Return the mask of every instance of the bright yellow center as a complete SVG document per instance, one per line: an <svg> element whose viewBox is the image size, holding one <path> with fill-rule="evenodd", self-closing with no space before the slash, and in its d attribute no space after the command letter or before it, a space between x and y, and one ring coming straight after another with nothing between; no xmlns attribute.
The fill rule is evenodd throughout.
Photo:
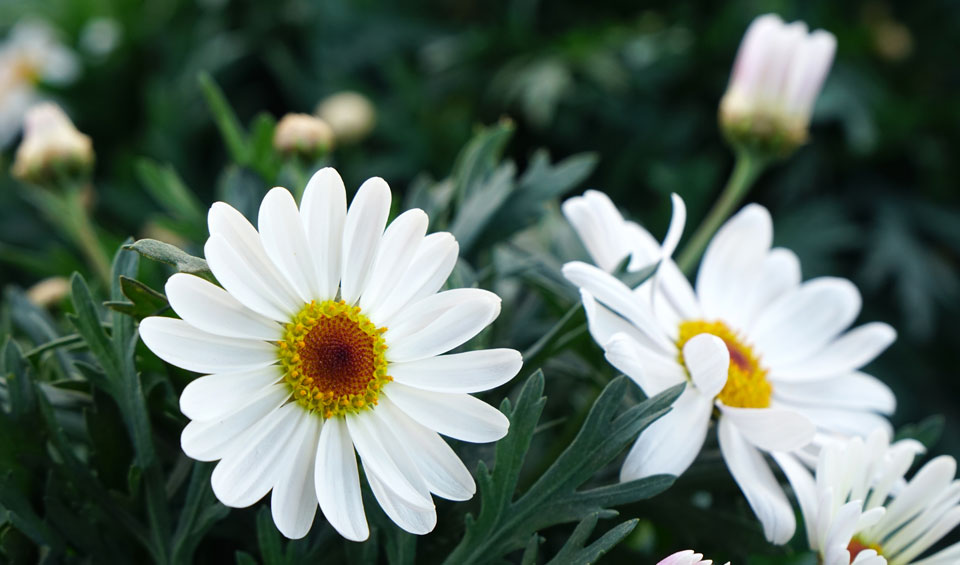
<svg viewBox="0 0 960 565"><path fill-rule="evenodd" d="M677 341L679 362L686 368L683 353L683 347L692 337L704 333L709 333L721 339L725 344L729 352L730 358L727 381L717 398L727 406L747 408L762 408L769 407L773 388L767 378L768 370L761 365L759 359L748 344L735 332L721 321L692 320L681 322L679 329L679 336Z"/></svg>
<svg viewBox="0 0 960 565"><path fill-rule="evenodd" d="M848 550L850 557L852 563L859 553L865 550L872 550L876 551L878 555L882 555L881 548L878 544L864 542L855 536L848 545Z"/></svg>
<svg viewBox="0 0 960 565"><path fill-rule="evenodd" d="M285 326L282 340L278 342L279 357L285 372L285 380L292 389L293 398L307 409L315 412L325 419L367 409L377 404L381 388L392 379L387 374L386 345L382 335L387 329L377 327L355 306L351 306L341 301L328 300L320 303L310 302Z"/></svg>

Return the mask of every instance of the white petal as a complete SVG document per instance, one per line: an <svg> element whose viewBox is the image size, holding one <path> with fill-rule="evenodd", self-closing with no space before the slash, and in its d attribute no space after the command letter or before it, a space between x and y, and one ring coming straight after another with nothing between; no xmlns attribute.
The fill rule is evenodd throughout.
<svg viewBox="0 0 960 565"><path fill-rule="evenodd" d="M590 333L596 343L602 346L608 343L616 333L625 333L635 340L648 345L648 348L654 348L659 352L661 348L657 345L653 345L652 341L648 338L635 326L622 317L596 301L588 291L581 289L580 294L587 320Z"/></svg>
<svg viewBox="0 0 960 565"><path fill-rule="evenodd" d="M265 251L280 273L282 273L303 303L322 297L317 293L318 284L316 269L314 265L302 219L292 194L285 188L275 187L266 194L260 206L258 223L261 241Z"/></svg>
<svg viewBox="0 0 960 565"><path fill-rule="evenodd" d="M813 423L807 418L792 410L774 407L768 408L741 408L728 406L718 403L725 420L736 427L742 437L755 446L766 451L791 451L805 446L813 439L816 429Z"/></svg>
<svg viewBox="0 0 960 565"><path fill-rule="evenodd" d="M181 446L185 454L197 461L212 461L222 458L229 450L232 444L245 436L247 431L251 429L273 411L279 408L290 397L290 388L283 383L268 388L258 396L250 398L250 402L235 412L222 417L210 420L193 420L185 427L181 435Z"/></svg>
<svg viewBox="0 0 960 565"><path fill-rule="evenodd" d="M774 248L765 257L757 274L745 282L750 285L750 289L742 298L743 302L738 307L729 311L727 321L731 326L742 329L748 334L759 313L763 312L764 308L783 295L796 289L801 284L801 272L799 259L794 252L783 248Z"/></svg>
<svg viewBox="0 0 960 565"><path fill-rule="evenodd" d="M283 376L281 367L275 365L267 367L235 372L213 374L200 377L187 384L180 397L180 408L182 413L192 420L212 420L224 417L240 409L280 380Z"/></svg>
<svg viewBox="0 0 960 565"><path fill-rule="evenodd" d="M287 441L300 426L305 418L312 416L296 403L290 403L270 413L259 422L251 435L242 445L238 445L217 464L211 476L211 486L217 498L225 505L238 508L247 507L264 497L274 485L277 477L285 473L292 462L279 457Z"/></svg>
<svg viewBox="0 0 960 565"><path fill-rule="evenodd" d="M492 292L476 288L456 288L433 294L407 306L386 321L381 327L386 327L389 331L386 337L388 344L395 343L403 338L422 330L442 314L467 302L498 303L500 298Z"/></svg>
<svg viewBox="0 0 960 565"><path fill-rule="evenodd" d="M139 328L141 338L148 348L165 361L181 368L202 373L229 372L264 367L277 361L276 347L266 342L247 340L217 336L198 329L179 319L159 317L149 317L142 321Z"/></svg>
<svg viewBox="0 0 960 565"><path fill-rule="evenodd" d="M940 456L931 460L922 467L909 482L886 507L887 513L883 522L877 529L870 533L881 538L886 537L899 528L927 505L931 503L943 492L948 488L956 473L956 460L949 456Z"/></svg>
<svg viewBox="0 0 960 565"><path fill-rule="evenodd" d="M900 562L906 563L910 562L917 556L952 531L960 522L960 507L953 507L943 515L943 516L937 523L932 525L908 547L902 552L892 558Z"/></svg>
<svg viewBox="0 0 960 565"><path fill-rule="evenodd" d="M794 382L779 382L774 380L774 398L783 403L791 405L799 404L815 407L873 411L888 415L892 414L896 407L896 399L892 391L888 386L872 376L861 373L852 374L812 381Z"/></svg>
<svg viewBox="0 0 960 565"><path fill-rule="evenodd" d="M419 472L407 454L400 449L392 431L382 424L371 410L358 414L346 414L346 421L350 436L365 468L381 478L392 493L405 500L410 504L422 509L433 508L433 502Z"/></svg>
<svg viewBox="0 0 960 565"><path fill-rule="evenodd" d="M410 265L414 255L425 236L428 220L426 213L419 209L411 209L398 216L385 230L378 246L377 255L373 263L368 281L359 302L360 307L366 311L376 311Z"/></svg>
<svg viewBox="0 0 960 565"><path fill-rule="evenodd" d="M774 451L771 455L783 472L791 486L798 501L806 528L809 547L814 548L819 547L815 525L818 511L817 488L812 474L793 454Z"/></svg>
<svg viewBox="0 0 960 565"><path fill-rule="evenodd" d="M372 321L381 326L403 308L408 305L437 292L449 276L456 264L459 247L452 234L445 232L437 232L426 236L417 247L416 252L406 271L399 277L385 299L370 315Z"/></svg>
<svg viewBox="0 0 960 565"><path fill-rule="evenodd" d="M344 225L341 270L341 296L348 304L354 304L363 292L385 227L390 208L391 192L386 182L378 177L373 177L362 184L348 209Z"/></svg>
<svg viewBox="0 0 960 565"><path fill-rule="evenodd" d="M377 413L391 429L395 430L397 438L416 465L430 491L438 496L450 500L467 500L472 497L476 489L473 478L459 457L439 435L414 421L384 396L377 408Z"/></svg>
<svg viewBox="0 0 960 565"><path fill-rule="evenodd" d="M407 326L403 320L398 320L396 325L390 327L384 336L388 345L386 356L390 362L402 362L413 361L445 353L467 342L497 318L500 311L500 298L492 293L478 289L456 289L430 296L408 308L420 320ZM424 319L419 316L429 314L434 317L437 312L442 312L423 327L414 329ZM453 295L468 297L451 305L445 302L445 298ZM463 291L475 291L468 294Z"/></svg>
<svg viewBox="0 0 960 565"><path fill-rule="evenodd" d="M340 284L341 268L341 253L345 218L347 210L346 193L343 181L335 169L327 167L316 172L308 182L303 195L300 211L316 270L317 294L322 300L333 299L336 295Z"/></svg>
<svg viewBox="0 0 960 565"><path fill-rule="evenodd" d="M231 295L248 308L264 316L280 322L287 322L299 309L293 300L288 300L280 287L269 280L272 276L267 275L267 269L276 270L272 265L261 270L245 259L221 235L213 235L207 241L204 247L204 253L209 266L218 281Z"/></svg>
<svg viewBox="0 0 960 565"><path fill-rule="evenodd" d="M593 190L589 190L579 197L573 197L565 201L562 206L563 213L574 229L594 262L606 272L612 272L630 253L629 241L624 236L624 220L619 211L606 194Z"/></svg>
<svg viewBox="0 0 960 565"><path fill-rule="evenodd" d="M686 219L686 209L684 201L679 195L672 193L671 195L672 211L671 220L662 244L662 257L666 258L672 256L679 242L685 227Z"/></svg>
<svg viewBox="0 0 960 565"><path fill-rule="evenodd" d="M784 295L769 306L759 316L749 334L765 362L775 373L779 367L802 361L820 350L853 322L860 310L861 298L855 286L846 279L824 277L808 281L794 291Z"/></svg>
<svg viewBox="0 0 960 565"><path fill-rule="evenodd" d="M177 273L170 277L165 286L166 295L174 311L185 321L197 328L213 334L229 337L274 341L279 340L282 333L282 327L274 321L247 308L223 289L199 277L183 273Z"/></svg>
<svg viewBox="0 0 960 565"><path fill-rule="evenodd" d="M457 393L465 393L485 391L501 385L513 378L519 371L522 365L521 353L511 349L487 349L432 357L405 363L393 363L389 365L388 372L395 382L413 387L440 392Z"/></svg>
<svg viewBox="0 0 960 565"><path fill-rule="evenodd" d="M749 279L755 276L770 250L772 239L772 222L768 210L756 204L750 204L737 213L721 227L708 245L698 273L696 284L697 295L706 318L727 320L734 316L749 294Z"/></svg>
<svg viewBox="0 0 960 565"><path fill-rule="evenodd" d="M364 461L364 467L367 479L375 498L389 518L401 528L410 533L417 535L424 535L433 530L436 525L436 509L432 506L426 509L411 505L385 486L385 481L369 468Z"/></svg>
<svg viewBox="0 0 960 565"><path fill-rule="evenodd" d="M858 327L842 335L811 357L790 365L778 366L773 376L778 380L813 380L836 375L842 375L858 369L871 361L889 346L896 338L896 332L890 325L874 322Z"/></svg>
<svg viewBox="0 0 960 565"><path fill-rule="evenodd" d="M702 313L694 291L686 277L679 269L675 262L669 258L665 258L661 263L656 274L658 278L658 293L663 295L671 306L675 310L678 317L685 320L703 318Z"/></svg>
<svg viewBox="0 0 960 565"><path fill-rule="evenodd" d="M208 224L211 235L210 239L222 239L233 252L234 258L225 253L215 254L212 263L205 244L205 255L212 270L219 282L239 300L255 310L260 311L247 302L225 282L218 270L227 261L231 261L229 267L239 271L241 282L252 277L270 293L266 295L270 297L286 311L298 311L301 302L291 284L276 268L264 249L258 232L240 212L223 202L217 202L212 205L208 214ZM265 312L259 312L265 315L270 315Z"/></svg>
<svg viewBox="0 0 960 565"><path fill-rule="evenodd" d="M727 380L730 360L729 350L723 340L711 334L700 334L688 340L683 349L684 361L693 382L705 396L712 398L719 394L725 385Z"/></svg>
<svg viewBox="0 0 960 565"><path fill-rule="evenodd" d="M684 368L674 359L669 358L655 350L648 349L627 334L619 333L614 335L604 347L606 359L615 367L631 378L644 392L648 396L653 396L672 386L686 381L686 374Z"/></svg>
<svg viewBox="0 0 960 565"><path fill-rule="evenodd" d="M822 406L816 407L789 403L783 405L791 411L799 413L812 421L819 429L846 435L853 435L865 437L877 429L884 429L892 433L892 427L887 419L872 412L851 410L847 408L839 409Z"/></svg>
<svg viewBox="0 0 960 565"><path fill-rule="evenodd" d="M314 480L316 496L322 511L328 522L344 537L352 541L365 541L369 536L369 528L366 521L353 442L347 428L345 418L335 417L326 420L321 430L319 443L317 447Z"/></svg>
<svg viewBox="0 0 960 565"><path fill-rule="evenodd" d="M698 455L705 439L712 410L712 400L689 386L675 402L669 412L654 422L642 432L629 452L621 470L620 478L622 482L660 474L682 475Z"/></svg>
<svg viewBox="0 0 960 565"><path fill-rule="evenodd" d="M719 419L718 430L719 442L724 459L733 477L746 497L748 502L763 526L766 539L775 544L784 544L793 536L796 525L794 514L790 504L775 477L761 454L738 432L735 424L728 417L724 416Z"/></svg>
<svg viewBox="0 0 960 565"><path fill-rule="evenodd" d="M648 304L642 304L628 287L611 275L593 266L580 262L571 262L564 265L562 269L563 274L570 282L587 291L597 300L628 320L634 325L656 346L661 348L665 354L676 348L663 332Z"/></svg>
<svg viewBox="0 0 960 565"><path fill-rule="evenodd" d="M288 439L284 440L287 444L281 456L288 463L285 473L281 474L277 480L271 496L271 512L278 530L286 537L292 539L299 539L305 537L312 526L318 505L313 486L314 482L314 466L321 427L321 420L316 414L308 414L301 421L297 429Z"/></svg>
<svg viewBox="0 0 960 565"><path fill-rule="evenodd" d="M396 383L391 383L383 388L383 393L411 418L430 429L447 436L464 441L476 443L484 443L499 440L507 434L510 420L498 410L478 399L466 394L452 394L427 391L409 387Z"/></svg>

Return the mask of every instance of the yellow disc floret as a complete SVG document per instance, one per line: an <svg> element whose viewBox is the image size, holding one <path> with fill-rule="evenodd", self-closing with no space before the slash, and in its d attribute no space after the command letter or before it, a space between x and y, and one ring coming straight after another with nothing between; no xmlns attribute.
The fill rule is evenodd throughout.
<svg viewBox="0 0 960 565"><path fill-rule="evenodd" d="M285 326L282 340L278 342L278 354L294 399L309 410L315 412L324 419L370 408L377 404L381 388L392 379L387 375L386 344L382 336L387 328L377 328L359 308L340 301L329 300L320 303L310 302Z"/></svg>
<svg viewBox="0 0 960 565"><path fill-rule="evenodd" d="M727 382L717 398L727 406L747 408L762 408L769 407L773 388L767 378L768 370L764 368L750 346L734 331L721 321L692 320L681 322L679 329L679 336L677 341L679 361L686 368L683 353L683 346L694 336L705 333L711 334L719 338L726 344L730 357Z"/></svg>

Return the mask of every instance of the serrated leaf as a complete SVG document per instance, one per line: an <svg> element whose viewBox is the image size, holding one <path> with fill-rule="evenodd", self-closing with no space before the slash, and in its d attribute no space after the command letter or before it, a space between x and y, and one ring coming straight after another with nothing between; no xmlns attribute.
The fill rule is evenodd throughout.
<svg viewBox="0 0 960 565"><path fill-rule="evenodd" d="M463 203L458 207L456 215L449 228L459 244L461 254L467 255L483 232L494 219L516 187L515 179L516 169L514 163L508 162L499 166L486 180L474 182L476 186L472 188Z"/></svg>
<svg viewBox="0 0 960 565"><path fill-rule="evenodd" d="M121 291L128 301L108 301L103 304L108 308L138 320L156 314L169 307L166 297L161 293L151 288L138 280L120 275L119 279Z"/></svg>
<svg viewBox="0 0 960 565"><path fill-rule="evenodd" d="M515 127L512 121L505 119L493 126L482 128L464 147L458 155L453 168L452 175L454 200L460 209L477 186L486 180L499 161L506 145L512 136Z"/></svg>
<svg viewBox="0 0 960 565"><path fill-rule="evenodd" d="M177 247L154 239L141 239L125 246L125 248L138 252L142 257L172 265L180 272L204 276L210 278L212 274L205 260L188 254Z"/></svg>
<svg viewBox="0 0 960 565"><path fill-rule="evenodd" d="M589 515L580 522L559 552L549 561L547 565L587 565L597 562L599 558L630 534L638 523L637 519L628 520L614 527L592 543L585 545L596 526L599 517L609 518L617 515L617 512L596 512Z"/></svg>

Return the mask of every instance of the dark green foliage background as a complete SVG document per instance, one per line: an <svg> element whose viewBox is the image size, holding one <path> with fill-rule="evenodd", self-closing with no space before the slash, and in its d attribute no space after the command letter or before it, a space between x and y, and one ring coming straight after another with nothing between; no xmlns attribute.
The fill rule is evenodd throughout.
<svg viewBox="0 0 960 565"><path fill-rule="evenodd" d="M362 144L337 148L330 158L351 188L374 174L386 178L397 195L413 184L447 177L459 152L479 126L510 116L516 129L504 152L524 171L536 148L546 148L555 160L589 150L600 158L591 176L568 194L594 187L608 192L627 214L662 236L669 218L669 192L684 196L690 211L688 234L697 225L729 173L733 161L716 127L716 111L740 37L753 16L770 11L833 31L838 39L837 59L815 113L811 143L762 176L749 198L770 207L776 224L776 242L799 253L806 277L828 274L852 278L865 296L861 321L886 320L899 330L899 341L869 368L898 393L897 428L938 413L945 417L944 433L932 452L960 456L960 379L960 336L955 321L960 313L960 106L958 102L960 5L944 1L904 3L866 2L538 2L534 0L449 2L158 0L0 0L0 34L24 15L40 15L57 25L74 47L86 20L101 16L117 19L123 30L117 49L103 58L81 54L84 70L77 83L49 93L63 104L80 129L93 137L96 151L97 220L107 241L141 236L146 222L164 216L135 173L141 155L172 165L205 206L214 200L218 185L236 183L238 173L262 195L268 180L226 167L230 159L197 82L199 71L210 72L245 125L259 112L311 111L322 96L347 88L363 92L377 105L377 129ZM621 518L640 518L640 526L609 556L610 562L653 562L668 551L690 546L742 564L748 555L779 555L766 544L708 444L706 456L667 493L647 502L621 508ZM535 438L520 485L528 486L572 438L600 387L614 376L595 346L580 334L567 353L553 356L544 364L547 429ZM43 277L85 270L72 251L22 198L8 172L13 150L7 147L0 160L0 285L26 287ZM496 340L524 350L560 318L570 298L517 290L529 278L505 276L495 282L509 308ZM233 512L226 525L253 533L255 511ZM166 270L143 260L141 279L160 289ZM461 511L452 511L456 525L437 529L438 545L459 530ZM574 526L545 538L553 556ZM201 556L220 551L236 533L199 550ZM175 442L178 422L163 420L159 428ZM473 255L474 267L493 264L489 256ZM177 373L170 377L176 390L190 377ZM493 403L522 383L488 395ZM753 558L752 564L782 562L783 557ZM206 229L190 235L196 253ZM492 449L468 451L489 460ZM131 457L127 445L115 457Z"/></svg>

